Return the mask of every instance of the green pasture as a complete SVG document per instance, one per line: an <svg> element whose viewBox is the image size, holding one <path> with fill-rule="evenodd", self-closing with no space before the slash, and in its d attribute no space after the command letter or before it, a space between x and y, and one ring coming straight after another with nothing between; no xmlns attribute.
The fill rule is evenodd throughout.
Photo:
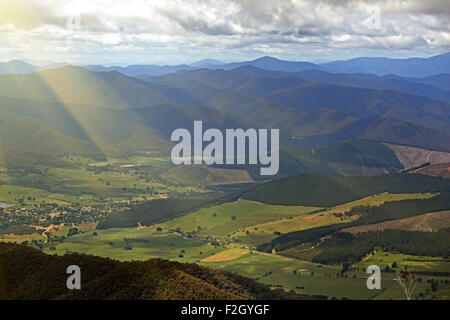
<svg viewBox="0 0 450 320"><path fill-rule="evenodd" d="M199 236L205 236L211 235L220 236L231 235L239 229L248 227L263 223L290 217L304 215L319 209L314 207L288 206L268 205L256 202L244 200L239 200L234 202L221 204L221 205L201 209L184 216L169 221L161 224L165 229L175 229L179 228L184 232L191 232L201 229Z"/></svg>
<svg viewBox="0 0 450 320"><path fill-rule="evenodd" d="M158 257L166 259L183 261L184 262L193 262L204 258L224 250L222 247L215 247L209 244L186 239L176 234L172 234L159 232L152 228L127 228L123 229L118 229L96 230L97 235L94 235L94 231L91 231L69 237L62 243L57 242L47 243L44 248L44 252L52 254L63 254L67 252L75 252L96 255L124 261L137 260L144 260ZM56 250L50 250L52 246ZM125 251L126 247L131 248Z"/></svg>

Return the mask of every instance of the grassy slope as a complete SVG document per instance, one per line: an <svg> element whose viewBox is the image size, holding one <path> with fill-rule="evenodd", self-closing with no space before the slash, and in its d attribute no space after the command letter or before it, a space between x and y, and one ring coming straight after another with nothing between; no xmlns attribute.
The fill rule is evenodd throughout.
<svg viewBox="0 0 450 320"><path fill-rule="evenodd" d="M203 261L198 263L222 270L230 270L253 278L257 278L262 282L273 285L281 285L287 289L292 289L300 293L313 294L360 299L366 299L372 297L374 293L365 288L365 281L359 278L367 276L363 271L355 272L349 272L346 277L337 277L336 273L340 272L341 266L321 266L276 255L264 254L241 249L237 251L246 251L247 253L228 261L221 261L211 262ZM57 244L57 250L48 252L64 253L66 249L70 250L115 257L123 260L140 259L145 259L151 256L156 256L183 261L195 261L220 254L228 256L224 248L215 248L211 245L203 244L174 235L159 233L153 227L140 230L134 229L114 229L97 231L100 234L96 237L89 233L72 237L62 244ZM402 293L396 286L385 284L376 299L403 299ZM373 204L379 204L389 200L399 200L401 196L408 198L414 197L418 195L389 195L385 194L355 202L361 204L371 200ZM125 242L123 238L147 238L149 242L128 241L133 248L132 250L124 250ZM437 292L429 292L425 294L429 299L432 295L443 296L446 291L441 287ZM425 293L429 285L425 281L417 286L417 292ZM423 267L435 271L436 263L423 261ZM335 209L348 209L353 204L347 204ZM437 261L441 269L447 268L447 264ZM292 274L293 270L300 270L297 275ZM183 258L177 257L183 253ZM310 275L312 270L315 275ZM237 249L232 249L233 253Z"/></svg>
<svg viewBox="0 0 450 320"><path fill-rule="evenodd" d="M312 242L316 243L319 239L337 232L348 227L371 224L389 220L405 218L429 212L447 210L449 209L449 193L443 193L430 198L408 199L408 200L388 202L382 205L374 207L365 206L357 207L353 210L353 214L361 215L358 219L345 224L337 224L309 229L308 230L296 231L284 234L277 238L273 239L270 243L266 243L258 247L261 251L270 251L274 248L278 251L283 251L297 246L305 242Z"/></svg>
<svg viewBox="0 0 450 320"><path fill-rule="evenodd" d="M294 217L291 219L282 219L252 226L235 234L236 237L241 238L243 243L250 243L254 245L258 245L262 243L267 242L275 238L274 232L278 232L285 233L342 223L347 223L358 219L359 215L342 215L355 207L367 205L374 206L378 206L390 201L400 201L410 199L421 199L433 197L433 194L379 194L337 206L333 208L315 213ZM249 234L246 234L248 230Z"/></svg>
<svg viewBox="0 0 450 320"><path fill-rule="evenodd" d="M4 75L0 76L0 96L14 97L45 101L68 103L79 103L106 107L127 109L125 108L148 106L168 102L167 98L160 93L153 90L138 80L128 77L116 72L97 73L77 67L68 66L56 69L43 71L38 73L27 75Z"/></svg>
<svg viewBox="0 0 450 320"><path fill-rule="evenodd" d="M0 109L0 135L1 139L0 142L3 147L19 150L54 156L60 156L70 154L93 156L100 157L104 154L102 150L102 146L98 146L88 141L75 138L68 136L46 126L37 120L18 116L8 110Z"/></svg>
<svg viewBox="0 0 450 320"><path fill-rule="evenodd" d="M9 169L18 169L31 168L38 165L52 167L66 167L70 165L66 161L44 154L34 153L21 151L2 148L0 146L0 166Z"/></svg>
<svg viewBox="0 0 450 320"><path fill-rule="evenodd" d="M179 218L168 221L161 225L165 228L174 229L179 228L185 232L197 231L200 226L202 230L198 235L205 236L211 235L222 236L233 233L239 229L263 223L288 217L301 216L309 213L318 209L314 207L277 206L267 205L251 201L239 200L238 201L202 209ZM231 216L235 217L234 221Z"/></svg>
<svg viewBox="0 0 450 320"><path fill-rule="evenodd" d="M192 262L198 259L202 259L214 254L221 252L223 249L191 240L185 239L179 235L159 232L154 228L125 228L121 229L96 230L97 236L94 235L92 231L70 237L62 243L54 243L56 250L50 250L50 244L44 248L45 252L63 254L68 251L97 255L97 256L108 257L123 261L139 260L143 260L156 257L167 259ZM132 250L125 250L126 245L131 246ZM178 256L183 254L183 258Z"/></svg>

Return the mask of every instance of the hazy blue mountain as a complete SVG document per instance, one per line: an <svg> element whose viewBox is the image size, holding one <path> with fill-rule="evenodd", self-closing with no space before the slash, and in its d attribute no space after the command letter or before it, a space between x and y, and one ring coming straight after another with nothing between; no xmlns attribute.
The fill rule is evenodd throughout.
<svg viewBox="0 0 450 320"><path fill-rule="evenodd" d="M189 64L189 66L199 68L206 68L210 66L216 66L226 64L223 62L218 60L212 59L202 59L204 60L197 61L193 63Z"/></svg>
<svg viewBox="0 0 450 320"><path fill-rule="evenodd" d="M228 70L234 69L245 66L251 66L267 70L274 71L297 72L310 69L322 69L317 65L312 63L306 62L295 62L282 60L267 56L265 56L251 61L237 62L231 63L219 66L217 68Z"/></svg>
<svg viewBox="0 0 450 320"><path fill-rule="evenodd" d="M174 72L186 70L195 70L204 68L230 70L241 67L250 66L266 70L275 71L296 72L315 68L320 69L320 67L312 63L306 62L294 62L281 60L267 56L255 60L249 61L229 63L225 64L219 61L211 59L202 60L189 65L160 66L156 65L135 65L124 67L117 66L107 67L99 65L88 65L83 67L93 71L116 71L129 76L158 76L168 74Z"/></svg>
<svg viewBox="0 0 450 320"><path fill-rule="evenodd" d="M450 101L450 74L443 74L422 78L416 78L402 77L395 75L378 76L373 74L358 74L330 73L315 69L292 73L279 71L271 71L249 66L244 66L231 70L237 80L244 77L255 78L266 78L273 79L295 77L309 82L365 88L378 89L388 89L441 100ZM213 83L217 86L223 80L231 77L222 72L216 76ZM201 73L207 73L207 70L199 70L196 76L200 79Z"/></svg>
<svg viewBox="0 0 450 320"><path fill-rule="evenodd" d="M330 62L319 65L325 71L339 73L369 73L379 75L395 74L400 76L411 77L424 77L444 73L448 73L450 69L450 52L428 58L391 59L390 58L372 57L374 58L366 57L356 58L348 60Z"/></svg>
<svg viewBox="0 0 450 320"><path fill-rule="evenodd" d="M360 88L340 85L334 85L309 82L295 77L296 74L269 71L247 66L231 70L210 70L206 69L181 72L167 75L153 79L150 83L161 86L157 90L164 90L164 94L177 103L184 101L188 104L224 108L245 118L252 117L265 124L268 118L262 120L262 115L271 114L271 120L282 119L288 123L302 123L288 107L292 107L299 110L307 110L330 109L360 118L372 115L382 115L434 128L449 133L450 111L450 103L435 99L408 94L398 91ZM373 75L367 75L367 79L378 78ZM263 105L271 106L265 111ZM251 97L265 99L261 100L250 99ZM308 75L318 71L307 71ZM334 75L328 74L332 80ZM275 103L270 105L267 101Z"/></svg>
<svg viewBox="0 0 450 320"><path fill-rule="evenodd" d="M348 60L336 61L320 64L316 64L305 62L286 61L266 56L255 60L249 61L231 63L219 66L217 68L229 70L245 66L251 66L266 70L292 72L299 72L310 69L336 73L365 73L379 75L384 75L393 74L406 77L426 77L443 73L449 73L450 67L450 53L446 53L428 58L418 58L400 59L380 58L362 57Z"/></svg>
<svg viewBox="0 0 450 320"><path fill-rule="evenodd" d="M0 74L26 74L38 71L38 68L30 64L21 61L15 60L7 62L1 62L0 65Z"/></svg>
<svg viewBox="0 0 450 320"><path fill-rule="evenodd" d="M0 62L0 75L7 74L28 74L36 72L50 69L59 68L66 66L68 64L62 63L50 63L43 65L35 65L25 62L17 60L13 60L8 62Z"/></svg>
<svg viewBox="0 0 450 320"><path fill-rule="evenodd" d="M279 103L295 107L302 110L309 110L317 108L325 108L332 109L358 117L365 117L371 115L382 115L437 129L449 133L450 111L450 104L439 100L405 94L397 91L364 89L356 88L325 85L306 85L299 87L293 87L276 91L265 97L269 100Z"/></svg>
<svg viewBox="0 0 450 320"><path fill-rule="evenodd" d="M145 75L148 76L157 76L166 74L182 70L192 70L197 68L195 67L184 65L169 66L147 65L134 65L123 67L119 66L115 66L107 67L100 65L88 65L83 67L86 69L99 72L115 71L123 74L129 76L136 77Z"/></svg>
<svg viewBox="0 0 450 320"><path fill-rule="evenodd" d="M434 129L421 126L408 122L377 115L359 119L332 133L321 135L306 137L298 140L300 145L309 146L329 146L349 140L360 139L374 140L379 141L388 142L396 144L416 146L428 149L446 151L450 151L450 135L445 134Z"/></svg>
<svg viewBox="0 0 450 320"><path fill-rule="evenodd" d="M168 66L150 65L132 65L124 67L118 66L86 65L84 68L95 71L116 71L129 76L159 76L174 72L186 70L194 70L203 68L229 70L248 66L270 71L295 72L299 72L307 70L317 70L334 73L357 73L381 75L395 74L400 76L409 77L426 77L442 73L447 73L450 68L450 53L443 54L429 58L394 59L386 58L368 58L364 57L347 60L330 62L321 64L317 64L301 61L288 61L266 56L250 61L246 61L227 63L212 59L205 59L188 65L184 64Z"/></svg>
<svg viewBox="0 0 450 320"><path fill-rule="evenodd" d="M235 90L218 88L207 83L190 78L189 73L177 73L155 78L148 81L149 85L153 89L162 93L174 103L212 108L224 111L230 112L242 118L262 126L280 128L284 134L292 136L301 136L311 134L316 134L330 132L350 123L357 118L337 111L327 109L301 110L269 101L261 98L248 95ZM215 77L223 73L233 75L222 70L207 70ZM240 83L238 79L228 78L219 76L218 81L221 77L226 82L233 82ZM201 70L192 72L196 74Z"/></svg>
<svg viewBox="0 0 450 320"><path fill-rule="evenodd" d="M270 127L280 128L281 131L297 138L304 137L304 139L295 140L303 145L319 146L332 144L355 139L369 139L441 150L449 150L450 144L448 135L420 124L426 124L433 128L439 128L448 133L450 108L448 103L437 100L409 95L399 92L387 90L376 90L309 83L293 77L270 79L245 77L232 71L216 70L198 70L198 71L178 73L155 78L149 82L152 88L163 93L175 103L185 102L192 105L199 105L231 112L242 118ZM208 84L215 84L224 88L218 88Z"/></svg>
<svg viewBox="0 0 450 320"><path fill-rule="evenodd" d="M361 88L380 89L387 89L399 91L420 96L423 96L446 101L450 101L450 91L447 91L436 86L425 83L426 80L422 83L406 78L392 75L380 76L369 74L356 74L328 73L317 70L308 70L301 72L295 73L295 76L304 80L317 83L357 87ZM425 79L427 78L417 78L420 79Z"/></svg>
<svg viewBox="0 0 450 320"><path fill-rule="evenodd" d="M291 73L287 72L266 70L250 66L244 66L231 70L224 70L218 69L214 70L204 69L189 71L184 71L190 74L190 77L213 85L220 88L232 87L241 83L250 78L265 79L298 78L309 82L345 86L374 89L386 89L404 92L415 95L450 101L450 84L450 74L444 74L423 78L409 78L392 75L383 76L379 76L372 74L340 74L330 73L318 70L308 70Z"/></svg>
<svg viewBox="0 0 450 320"><path fill-rule="evenodd" d="M436 87L446 91L450 91L450 73L440 73L442 74L438 74L427 77L419 78L403 78L396 75L391 74L386 76L384 76L388 78L399 79L406 81L411 82L428 85Z"/></svg>
<svg viewBox="0 0 450 320"><path fill-rule="evenodd" d="M4 147L11 148L11 141L21 146L20 150L34 152L41 147L38 139L29 144L20 143L15 137L26 137L20 132L30 133L17 125L23 119L32 119L27 128L33 127L45 134L46 147L54 145L62 150L70 150L70 144L78 145L77 150L84 148L90 149L88 154L97 153L95 146L101 145L100 150L158 150L167 149L168 137L175 128L190 128L194 120L203 120L205 127L226 128L238 128L259 127L280 128L282 135L282 145L288 145L297 142L307 145L327 145L354 139L369 139L447 151L450 144L448 138L449 124L450 104L437 100L415 96L391 90L377 90L312 83L281 72L272 73L249 66L230 71L205 69L179 72L152 78L146 81L126 76L118 72L95 72L76 67L68 67L40 72L29 75L0 75L0 107L5 111L5 122L16 124L7 127L9 140ZM290 140L301 137L310 137L303 140ZM50 140L60 141L51 145Z"/></svg>

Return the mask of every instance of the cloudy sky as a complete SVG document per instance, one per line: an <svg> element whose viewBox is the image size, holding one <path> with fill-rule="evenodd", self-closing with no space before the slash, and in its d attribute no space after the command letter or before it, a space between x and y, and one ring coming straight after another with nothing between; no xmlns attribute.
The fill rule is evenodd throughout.
<svg viewBox="0 0 450 320"><path fill-rule="evenodd" d="M211 58L226 61L246 60L268 55L289 60L304 60L316 62L350 58L358 56L424 57L450 51L450 0L381 0L375 1L321 0L136 0L0 0L0 62L15 59L78 63L119 63L123 64L146 63L169 64L187 63L206 58Z"/></svg>

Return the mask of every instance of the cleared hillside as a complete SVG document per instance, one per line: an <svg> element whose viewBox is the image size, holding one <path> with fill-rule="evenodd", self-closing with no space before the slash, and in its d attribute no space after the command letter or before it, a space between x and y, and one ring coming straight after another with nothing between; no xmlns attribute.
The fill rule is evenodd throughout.
<svg viewBox="0 0 450 320"><path fill-rule="evenodd" d="M437 164L421 168L421 169L416 170L416 173L426 175L438 177L441 177L449 179L450 177L450 161L449 163L445 163Z"/></svg>
<svg viewBox="0 0 450 320"><path fill-rule="evenodd" d="M442 228L450 227L450 211L446 210L447 211L434 212L397 220L392 220L374 224L348 228L343 230L345 232L356 233L374 231L378 231L394 229L413 231L419 231L434 232Z"/></svg>
<svg viewBox="0 0 450 320"><path fill-rule="evenodd" d="M406 169L408 169L420 166L428 162L431 164L446 163L450 162L450 153L446 152L442 152L424 149L413 147L388 144L384 144L393 150L400 161Z"/></svg>

